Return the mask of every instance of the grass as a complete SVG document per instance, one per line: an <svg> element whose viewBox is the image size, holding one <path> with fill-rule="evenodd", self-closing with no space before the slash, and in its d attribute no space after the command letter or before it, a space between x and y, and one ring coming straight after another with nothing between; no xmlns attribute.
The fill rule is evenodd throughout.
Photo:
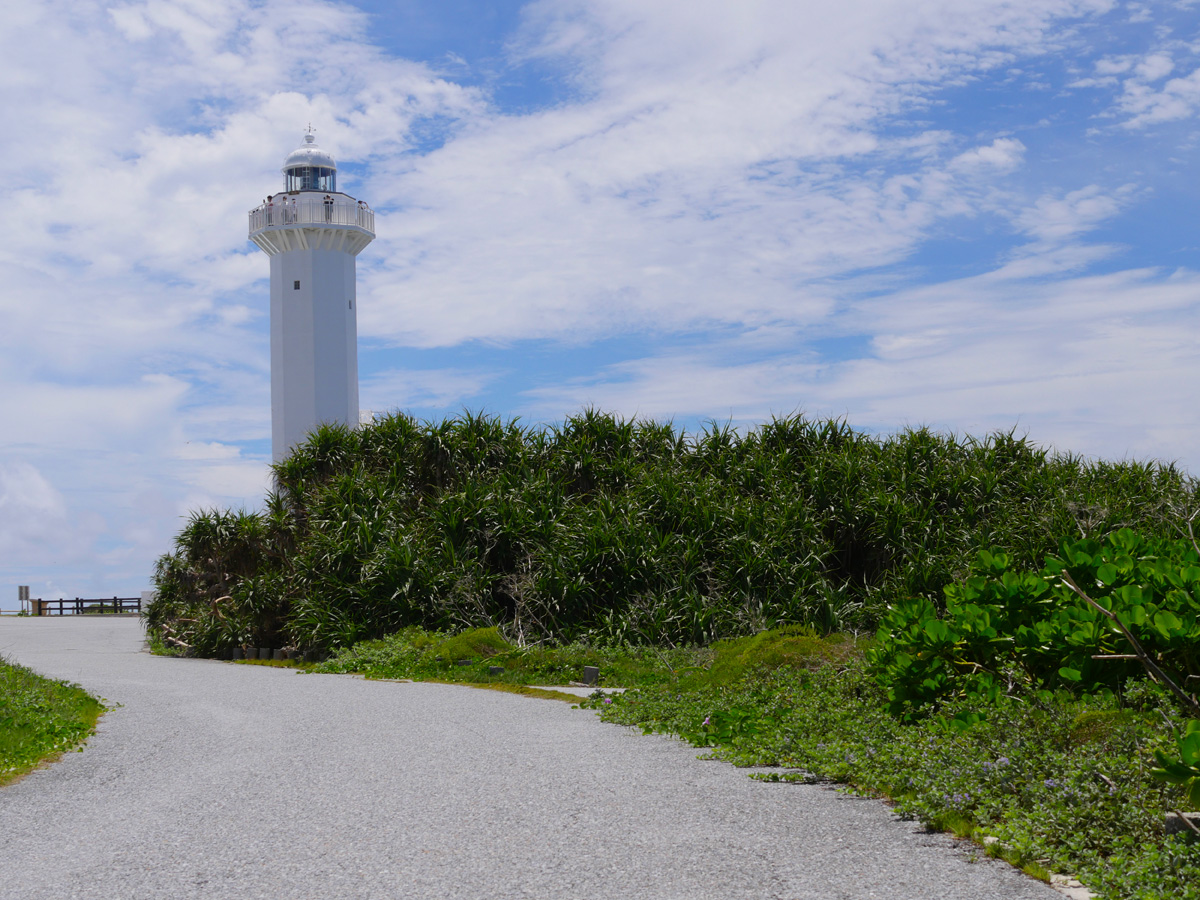
<svg viewBox="0 0 1200 900"><path fill-rule="evenodd" d="M16 780L43 763L81 745L93 731L105 706L74 684L45 678L24 667L0 658L0 785Z"/></svg>
<svg viewBox="0 0 1200 900"><path fill-rule="evenodd" d="M491 690L525 696L536 699L545 699L579 703L579 696L561 691L515 684L491 682L474 683L470 682L441 682L455 684L482 689Z"/></svg>
<svg viewBox="0 0 1200 900"><path fill-rule="evenodd" d="M329 673L358 673L370 678L436 681L451 683L521 686L582 683L586 666L599 667L601 686L626 686L670 683L712 662L714 651L701 648L594 647L581 643L519 647L502 638L496 628L469 629L455 635L429 631L413 626L382 639L365 641L337 653L333 658L310 667L310 671Z"/></svg>

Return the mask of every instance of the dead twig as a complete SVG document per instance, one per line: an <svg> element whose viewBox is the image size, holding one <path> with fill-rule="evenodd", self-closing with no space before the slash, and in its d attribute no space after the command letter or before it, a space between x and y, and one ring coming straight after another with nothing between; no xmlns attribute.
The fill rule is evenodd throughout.
<svg viewBox="0 0 1200 900"><path fill-rule="evenodd" d="M1200 836L1200 829L1191 821L1189 817L1177 809L1171 809L1170 811L1189 829L1198 836Z"/></svg>
<svg viewBox="0 0 1200 900"><path fill-rule="evenodd" d="M1070 574L1064 569L1062 576L1063 582L1087 603L1115 624L1134 650L1137 658L1152 678L1164 686L1181 701L1184 705L1195 717L1200 718L1200 703L1190 696L1168 675L1156 663L1146 652L1138 640L1121 621L1116 614L1100 605L1078 586Z"/></svg>
<svg viewBox="0 0 1200 900"><path fill-rule="evenodd" d="M1195 519L1200 513L1200 509L1197 509L1186 519L1188 535L1194 548L1200 554L1200 544L1197 540L1193 525Z"/></svg>

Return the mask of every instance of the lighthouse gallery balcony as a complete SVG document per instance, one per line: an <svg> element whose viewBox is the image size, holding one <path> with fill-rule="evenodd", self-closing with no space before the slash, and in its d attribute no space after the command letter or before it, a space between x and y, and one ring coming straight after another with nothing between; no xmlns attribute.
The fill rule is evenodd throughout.
<svg viewBox="0 0 1200 900"><path fill-rule="evenodd" d="M270 255L297 249L324 249L344 251L356 255L374 239L374 212L348 195L339 193L324 194L305 191L279 195L249 211L249 239Z"/></svg>

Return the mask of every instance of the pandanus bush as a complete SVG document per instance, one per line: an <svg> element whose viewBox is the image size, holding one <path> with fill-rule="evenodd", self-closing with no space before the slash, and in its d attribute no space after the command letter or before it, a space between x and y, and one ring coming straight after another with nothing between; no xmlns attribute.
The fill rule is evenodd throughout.
<svg viewBox="0 0 1200 900"><path fill-rule="evenodd" d="M1009 432L975 440L918 429L880 438L855 431L843 421L784 417L742 432L716 423L690 434L663 423L622 419L588 409L553 427L532 427L478 413L425 423L397 413L359 429L323 428L274 468L277 490L262 513L195 513L157 569L158 598L148 616L152 634L202 653L260 640L327 650L414 625L445 631L495 625L520 642L579 639L612 643L700 644L791 623L822 629L872 627L891 604L920 597L940 611L944 586L966 576L979 549L1002 547L1015 566L1036 566L1076 527L1099 537L1125 523L1164 537L1173 529L1171 509L1194 502L1195 485L1174 467L1132 462L1104 463L1048 454Z"/></svg>

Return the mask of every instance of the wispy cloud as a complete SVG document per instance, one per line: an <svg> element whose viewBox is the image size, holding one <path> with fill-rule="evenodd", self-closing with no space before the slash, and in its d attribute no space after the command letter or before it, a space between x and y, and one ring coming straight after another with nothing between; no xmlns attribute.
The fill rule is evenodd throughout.
<svg viewBox="0 0 1200 900"><path fill-rule="evenodd" d="M1192 347L1200 337L1195 317L1200 308L1200 275L1141 271L1036 283L995 273L857 302L842 327L870 336L868 351L846 359L823 359L802 342L764 354L729 341L615 364L593 377L531 390L526 404L534 416L586 404L631 415L698 419L710 416L747 424L800 410L812 415L846 415L855 426L885 429L924 424L979 433L1015 428L1061 450L1099 455L1196 463L1190 448L1200 436L1200 422L1187 414L1189 385L1200 373Z"/></svg>
<svg viewBox="0 0 1200 900"><path fill-rule="evenodd" d="M371 336L428 346L481 338L555 337L608 334L628 327L678 329L714 322L811 319L829 311L822 291L805 285L902 259L933 227L950 218L976 215L991 186L1021 165L1024 144L1000 136L972 148L937 131L931 143L889 133L891 123L945 84L986 73L1008 54L1042 52L1053 15L1084 13L1103 4L974 4L968 16L959 3L862 4L833 13L810 5L762 4L752 10L724 5L532 3L517 53L560 61L581 95L577 103L518 118L491 117L404 170L381 174L371 185L395 211L381 228L385 263L371 269L363 326Z"/></svg>
<svg viewBox="0 0 1200 900"><path fill-rule="evenodd" d="M1042 195L1033 205L1016 215L1016 222L1022 231L1044 243L1058 243L1078 236L1113 218L1135 193L1134 185L1121 185L1114 191L1107 191L1097 185L1090 185L1061 194Z"/></svg>

